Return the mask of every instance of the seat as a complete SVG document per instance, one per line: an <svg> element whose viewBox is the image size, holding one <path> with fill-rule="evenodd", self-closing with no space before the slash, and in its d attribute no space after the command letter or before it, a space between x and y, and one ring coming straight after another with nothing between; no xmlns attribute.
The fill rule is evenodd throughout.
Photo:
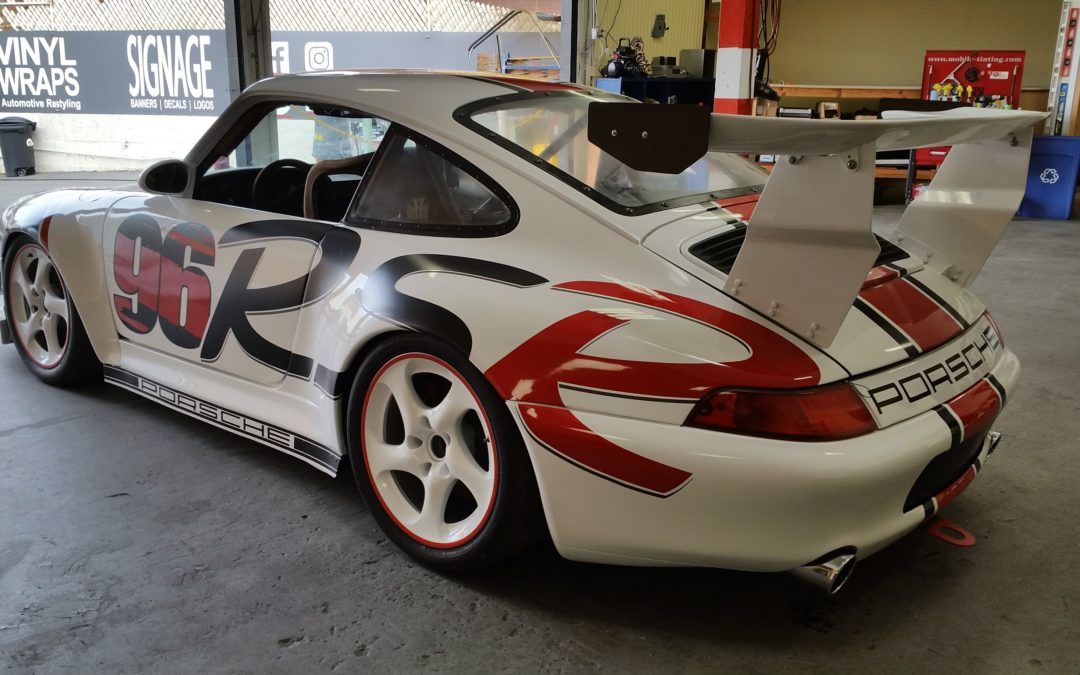
<svg viewBox="0 0 1080 675"><path fill-rule="evenodd" d="M350 173L363 175L374 153L367 153L342 159L316 161L308 173L305 181L303 207L304 217L310 219L334 221L341 221L355 190L351 188L346 196L334 190L334 183L330 177L335 174L345 174Z"/></svg>

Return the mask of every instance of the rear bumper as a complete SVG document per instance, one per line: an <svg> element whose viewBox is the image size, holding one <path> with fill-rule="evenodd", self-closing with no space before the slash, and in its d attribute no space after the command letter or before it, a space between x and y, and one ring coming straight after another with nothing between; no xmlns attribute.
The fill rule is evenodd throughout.
<svg viewBox="0 0 1080 675"><path fill-rule="evenodd" d="M535 468L552 536L560 553L569 559L636 565L699 565L768 572L790 570L839 548L854 547L863 558L908 533L970 483L969 467L981 467L998 442L995 435L986 433L993 414L965 439L934 409L860 438L828 443L801 443L748 437L593 413L574 413L591 431L637 454L692 474L683 487L666 497L644 494L572 465L527 433L523 434ZM965 440L973 442L978 434L978 446L930 491L930 509L921 502L904 510L916 484L933 460ZM1016 357L1006 349L990 374L1002 389L1003 399L1014 389L1020 370ZM518 416L519 404L510 404Z"/></svg>

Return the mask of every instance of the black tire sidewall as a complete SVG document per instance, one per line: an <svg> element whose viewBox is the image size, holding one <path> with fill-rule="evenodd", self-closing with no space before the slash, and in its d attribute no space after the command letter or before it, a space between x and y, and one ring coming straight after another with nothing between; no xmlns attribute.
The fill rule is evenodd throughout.
<svg viewBox="0 0 1080 675"><path fill-rule="evenodd" d="M355 379L348 399L346 415L348 449L353 474L364 500L377 523L392 542L422 564L445 571L466 571L492 565L532 543L536 533L538 498L531 465L516 425L505 403L478 369L454 348L422 335L402 334L383 340L364 360ZM362 440L361 417L366 395L380 369L393 358L410 353L436 357L448 365L467 382L479 399L490 424L496 456L497 473L494 502L487 519L476 534L462 545L451 548L435 548L421 543L400 528L385 510L367 473Z"/></svg>

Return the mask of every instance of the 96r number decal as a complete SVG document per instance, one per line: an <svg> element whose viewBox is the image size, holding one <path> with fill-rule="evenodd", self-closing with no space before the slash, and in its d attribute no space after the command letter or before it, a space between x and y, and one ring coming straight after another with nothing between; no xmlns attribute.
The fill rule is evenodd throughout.
<svg viewBox="0 0 1080 675"><path fill-rule="evenodd" d="M211 285L204 271L196 267L183 265L189 249L191 263L213 265L215 258L215 244L212 234L206 226L189 222L179 224L172 228L163 240L157 223L147 216L135 215L125 221L117 231L114 250L114 275L118 287L123 294L115 294L113 300L118 317L131 330L140 334L150 333L159 321L164 335L176 346L188 349L198 347L202 340L210 317Z"/></svg>
<svg viewBox="0 0 1080 675"><path fill-rule="evenodd" d="M231 227L216 243L211 229L199 223L183 222L171 227L163 238L160 225L147 214L134 214L123 221L117 230L114 243L113 274L119 293L113 295L113 304L120 323L138 335L150 334L158 325L169 342L182 349L200 349L199 358L206 363L218 359L230 334L249 357L271 368L297 377L309 377L314 367L313 360L273 343L252 327L248 313L273 314L293 311L324 298L345 276L360 246L360 235L350 230L299 220L254 221ZM304 275L273 286L257 286L253 278L269 242L282 239L306 241L319 250L316 264ZM224 281L214 308L212 282L201 266L214 267L219 248L244 247Z"/></svg>

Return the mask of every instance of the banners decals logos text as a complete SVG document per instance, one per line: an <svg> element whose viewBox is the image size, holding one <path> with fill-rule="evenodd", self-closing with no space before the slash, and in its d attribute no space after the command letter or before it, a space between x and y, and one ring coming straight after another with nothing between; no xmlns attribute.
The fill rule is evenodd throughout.
<svg viewBox="0 0 1080 675"><path fill-rule="evenodd" d="M228 104L228 90L225 32L218 31L13 32L0 35L0 114L36 112L55 113L217 115Z"/></svg>

